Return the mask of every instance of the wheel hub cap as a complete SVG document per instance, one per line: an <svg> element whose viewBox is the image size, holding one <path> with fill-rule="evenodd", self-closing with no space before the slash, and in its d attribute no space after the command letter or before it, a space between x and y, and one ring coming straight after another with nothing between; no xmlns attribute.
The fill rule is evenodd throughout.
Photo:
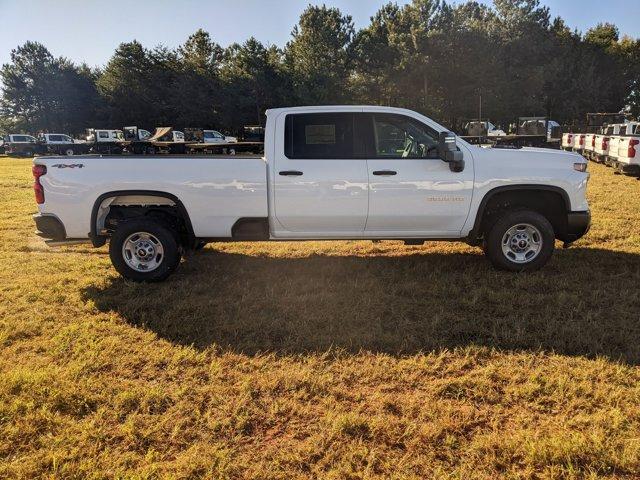
<svg viewBox="0 0 640 480"><path fill-rule="evenodd" d="M504 255L511 261L522 264L530 262L536 258L542 249L542 236L539 230L531 224L517 224L508 229L505 233L502 240L502 250Z"/></svg>
<svg viewBox="0 0 640 480"><path fill-rule="evenodd" d="M149 233L145 232L138 232L128 236L123 245L122 251L123 257L128 266L137 271L142 272L148 272L156 269L161 264L164 257L162 244L156 237Z"/></svg>

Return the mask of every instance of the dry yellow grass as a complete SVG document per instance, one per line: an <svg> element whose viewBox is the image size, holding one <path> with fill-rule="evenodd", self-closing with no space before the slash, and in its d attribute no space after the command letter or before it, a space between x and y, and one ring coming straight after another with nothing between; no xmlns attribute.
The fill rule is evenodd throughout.
<svg viewBox="0 0 640 480"><path fill-rule="evenodd" d="M640 478L640 182L594 164L589 192L594 218L593 230L570 250L559 250L549 265L539 273L516 275L493 271L478 249L447 243L408 248L396 242L330 242L212 245L186 261L166 283L139 286L121 280L110 266L106 248L95 250L83 246L52 250L34 236L30 214L35 211L28 160L0 159L0 478L244 478L267 479L324 478L338 479L517 478Z"/></svg>

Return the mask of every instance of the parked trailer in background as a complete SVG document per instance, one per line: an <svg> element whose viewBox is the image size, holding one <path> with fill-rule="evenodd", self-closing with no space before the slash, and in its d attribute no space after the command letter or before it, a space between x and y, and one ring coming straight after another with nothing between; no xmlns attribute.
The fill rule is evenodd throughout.
<svg viewBox="0 0 640 480"><path fill-rule="evenodd" d="M536 147L541 147L557 149L561 147L562 134L560 125L556 122L545 117L519 117L516 129L516 134L492 137L497 146Z"/></svg>
<svg viewBox="0 0 640 480"><path fill-rule="evenodd" d="M184 154L186 151L184 141L184 133L176 131L171 127L157 127L152 135L148 131L139 129L134 126L124 128L124 135L125 141L122 146L129 152L137 155L146 154L166 153L175 154Z"/></svg>
<svg viewBox="0 0 640 480"><path fill-rule="evenodd" d="M39 144L36 138L30 135L22 134L10 134L4 136L3 141L4 139L5 154L13 156L22 156L31 157L37 154L41 154L45 153L45 148L43 145Z"/></svg>
<svg viewBox="0 0 640 480"><path fill-rule="evenodd" d="M110 154L121 154L123 150L124 135L122 130L96 129L88 129L86 140L88 146L91 153Z"/></svg>
<svg viewBox="0 0 640 480"><path fill-rule="evenodd" d="M234 155L241 152L246 153L261 154L264 150L264 142L260 141L238 141L236 137L225 136L218 131L193 128L185 128L184 132L185 146L187 152L191 153L220 154L227 154Z"/></svg>
<svg viewBox="0 0 640 480"><path fill-rule="evenodd" d="M462 129L463 133L460 137L473 144L479 144L488 143L494 137L503 137L507 134L502 130L496 127L493 123L488 120L470 120L464 124Z"/></svg>
<svg viewBox="0 0 640 480"><path fill-rule="evenodd" d="M586 113L586 128L583 130L587 133L600 133L608 126L614 124L621 124L625 123L628 115L623 113Z"/></svg>
<svg viewBox="0 0 640 480"><path fill-rule="evenodd" d="M47 133L38 135L38 143L44 147L43 149L44 153L63 155L71 156L72 155L88 153L89 147L86 142L78 141L67 135L63 134Z"/></svg>

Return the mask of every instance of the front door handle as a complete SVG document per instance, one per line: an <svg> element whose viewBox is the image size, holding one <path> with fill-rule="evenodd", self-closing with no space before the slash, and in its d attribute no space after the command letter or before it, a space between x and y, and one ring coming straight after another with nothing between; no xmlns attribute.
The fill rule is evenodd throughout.
<svg viewBox="0 0 640 480"><path fill-rule="evenodd" d="M380 170L378 171L373 171L373 175L384 176L390 176L395 175L398 173L396 171L388 170Z"/></svg>
<svg viewBox="0 0 640 480"><path fill-rule="evenodd" d="M288 170L286 171L281 171L280 170L279 175L286 176L299 176L303 175L303 172L294 170Z"/></svg>

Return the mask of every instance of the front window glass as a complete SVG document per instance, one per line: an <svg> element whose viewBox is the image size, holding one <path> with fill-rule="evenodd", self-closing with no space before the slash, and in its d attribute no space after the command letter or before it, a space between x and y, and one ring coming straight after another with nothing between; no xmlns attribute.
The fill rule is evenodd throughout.
<svg viewBox="0 0 640 480"><path fill-rule="evenodd" d="M438 136L436 132L420 122L405 116L390 114L375 114L374 122L375 156L379 158L437 158Z"/></svg>

